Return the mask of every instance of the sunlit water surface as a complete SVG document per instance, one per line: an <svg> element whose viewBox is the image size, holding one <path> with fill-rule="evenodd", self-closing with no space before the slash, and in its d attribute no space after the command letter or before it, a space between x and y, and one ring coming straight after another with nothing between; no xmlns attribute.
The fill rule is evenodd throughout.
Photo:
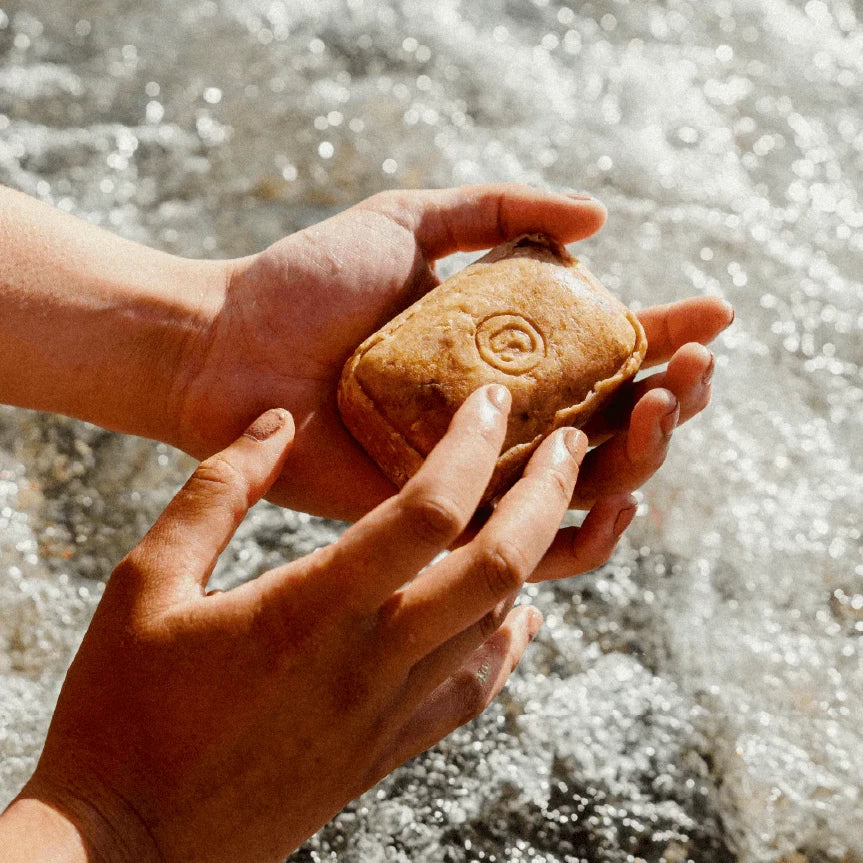
<svg viewBox="0 0 863 863"><path fill-rule="evenodd" d="M859 521L863 506L863 200L863 8L858 0L740 0L714 3L605 1L564 6L550 0L378 2L0 0L0 180L136 240L188 256L244 255L383 188L507 179L596 193L610 208L609 225L577 251L611 289L635 306L698 294L725 296L735 304L738 320L719 341L714 403L708 413L679 431L664 471L642 490L640 515L611 562L591 577L528 590L547 621L505 694L485 715L360 798L294 856L294 860L385 861L855 861L863 860L863 562ZM112 567L144 531L191 468L190 460L162 445L109 434L81 423L5 408L0 415L0 801L10 800L34 764L60 683ZM261 504L241 528L216 576L228 585L336 538L341 526Z"/></svg>

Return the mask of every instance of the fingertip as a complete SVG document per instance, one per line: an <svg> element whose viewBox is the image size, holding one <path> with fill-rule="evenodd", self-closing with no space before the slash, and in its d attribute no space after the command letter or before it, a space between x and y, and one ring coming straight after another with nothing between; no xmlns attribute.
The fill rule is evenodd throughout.
<svg viewBox="0 0 863 863"><path fill-rule="evenodd" d="M569 427L561 429L555 434L554 447L554 461L560 465L571 458L579 467L587 453L588 440L586 435L581 430Z"/></svg>
<svg viewBox="0 0 863 863"><path fill-rule="evenodd" d="M563 192L552 191L521 183L494 183L460 186L447 189L414 192L401 206L407 208L418 242L429 258L436 259L455 252L489 248L525 233L540 232L553 236L561 243L575 242L596 233L606 222L607 212L603 204L590 196L570 196Z"/></svg>
<svg viewBox="0 0 863 863"><path fill-rule="evenodd" d="M602 201L589 191L583 190L568 190L561 193L565 197L580 204L587 204L595 206L605 211L607 209Z"/></svg>
<svg viewBox="0 0 863 863"><path fill-rule="evenodd" d="M612 527L612 533L615 539L619 538L631 524L637 512L638 505L635 499L632 495L626 494L620 505Z"/></svg>
<svg viewBox="0 0 863 863"><path fill-rule="evenodd" d="M658 411L663 416L673 413L679 406L679 400L674 392L664 387L661 387L654 390L654 401Z"/></svg>
<svg viewBox="0 0 863 863"><path fill-rule="evenodd" d="M199 471L206 468L212 461L225 462L233 467L237 481L241 481L248 485L249 507L267 492L281 471L293 441L295 428L293 418L289 411L283 408L272 408L259 415L234 442L221 452L204 461L199 467Z"/></svg>
<svg viewBox="0 0 863 863"><path fill-rule="evenodd" d="M680 402L674 394L671 394L672 398L671 404L667 408L660 418L659 423L663 435L667 438L671 436L678 424L680 415Z"/></svg>
<svg viewBox="0 0 863 863"><path fill-rule="evenodd" d="M542 613L535 606L527 606L525 611L528 637L528 641L532 641L538 633L544 620Z"/></svg>
<svg viewBox="0 0 863 863"><path fill-rule="evenodd" d="M467 414L471 425L476 425L485 432L492 431L501 433L505 427L511 404L511 396L509 391L505 386L495 383L480 387L471 393L456 413L456 416ZM454 427L451 422L450 428Z"/></svg>
<svg viewBox="0 0 863 863"><path fill-rule="evenodd" d="M586 209L593 211L593 220L591 233L594 233L603 227L608 217L608 210L605 204L601 200L586 192L576 191L564 193L564 197L577 204L582 212Z"/></svg>
<svg viewBox="0 0 863 863"><path fill-rule="evenodd" d="M663 458L671 436L678 423L680 414L680 403L677 397L671 390L660 387L651 390L640 399L633 410L626 440L626 449L631 462L636 463L655 462Z"/></svg>
<svg viewBox="0 0 863 863"><path fill-rule="evenodd" d="M578 201L592 201L593 197L589 194L578 192L565 192L565 196L573 200Z"/></svg>
<svg viewBox="0 0 863 863"><path fill-rule="evenodd" d="M265 441L280 433L293 435L294 425L292 415L285 408L273 408L258 416L247 428L243 433L243 437L259 442Z"/></svg>
<svg viewBox="0 0 863 863"><path fill-rule="evenodd" d="M702 386L707 387L711 384L715 370L716 358L714 354L711 351L708 362L701 379Z"/></svg>
<svg viewBox="0 0 863 863"><path fill-rule="evenodd" d="M271 486L282 467L293 445L295 432L295 424L291 413L283 408L274 408L268 410L256 418L229 449L244 469L251 469L253 473L258 473L263 469L267 469L268 477L263 482L267 491Z"/></svg>
<svg viewBox="0 0 863 863"><path fill-rule="evenodd" d="M657 387L650 390L642 396L633 409L631 417L631 425L636 425L648 420L656 419L673 413L679 406L679 400L673 391L665 387Z"/></svg>
<svg viewBox="0 0 863 863"><path fill-rule="evenodd" d="M685 361L688 364L703 364L708 361L713 356L712 352L707 346L700 342L696 341L689 341L676 349L669 362L669 366L675 365L679 365Z"/></svg>
<svg viewBox="0 0 863 863"><path fill-rule="evenodd" d="M689 338L707 344L731 325L735 318L735 308L728 300L718 297L704 297L691 300L693 310L696 314L700 304L702 319L700 331L694 331ZM688 301L683 301L685 305Z"/></svg>
<svg viewBox="0 0 863 863"><path fill-rule="evenodd" d="M511 403L511 395L508 388L498 383L493 383L488 385L484 388L484 392L487 399L496 409L502 413L508 413Z"/></svg>
<svg viewBox="0 0 863 863"><path fill-rule="evenodd" d="M570 448L574 456L580 465L587 452L588 446L588 437L585 432L580 429L570 429Z"/></svg>
<svg viewBox="0 0 863 863"><path fill-rule="evenodd" d="M560 225L557 229L561 242L567 243L582 240L595 234L603 228L608 218L608 210L604 203L596 198L585 193L572 193L561 196L567 199L569 205L570 219L560 219Z"/></svg>
<svg viewBox="0 0 863 863"><path fill-rule="evenodd" d="M632 494L625 492L602 496L595 501L581 526L582 540L585 544L597 543L607 548L607 555L611 553L617 540L631 523L637 511L638 503Z"/></svg>

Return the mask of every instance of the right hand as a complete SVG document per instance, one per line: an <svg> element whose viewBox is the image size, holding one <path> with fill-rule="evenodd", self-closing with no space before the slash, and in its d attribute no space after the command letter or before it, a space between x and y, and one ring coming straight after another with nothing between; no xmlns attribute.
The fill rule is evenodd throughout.
<svg viewBox="0 0 863 863"><path fill-rule="evenodd" d="M227 592L205 592L214 564L251 504L261 497L282 470L294 428L286 411L269 411L225 451L203 462L142 541L115 570L64 685L38 767L20 798L41 801L74 823L94 858L176 861L280 861L354 797L482 711L503 686L542 621L537 609L511 605L526 578L575 573L601 561L604 532L557 531L573 492L587 438L573 428L556 431L535 452L524 474L472 540L432 563L463 532L490 477L505 435L509 393L485 388L474 393L457 412L445 437L405 487L347 530L337 542Z"/></svg>

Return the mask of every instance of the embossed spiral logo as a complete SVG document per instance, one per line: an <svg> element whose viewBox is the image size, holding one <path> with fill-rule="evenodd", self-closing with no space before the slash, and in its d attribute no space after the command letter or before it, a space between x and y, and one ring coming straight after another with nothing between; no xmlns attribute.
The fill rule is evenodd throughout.
<svg viewBox="0 0 863 863"><path fill-rule="evenodd" d="M519 315L513 314L498 314L487 318L479 323L476 332L476 344L480 355L484 361L497 370L513 375L523 374L536 366L545 356L546 348L544 340L541 334L530 321Z"/></svg>

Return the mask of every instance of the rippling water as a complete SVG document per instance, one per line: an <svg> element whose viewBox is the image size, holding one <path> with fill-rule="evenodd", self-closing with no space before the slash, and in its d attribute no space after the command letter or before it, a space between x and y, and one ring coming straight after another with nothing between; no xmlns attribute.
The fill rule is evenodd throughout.
<svg viewBox="0 0 863 863"><path fill-rule="evenodd" d="M737 322L719 341L714 403L707 414L679 431L666 468L641 492L641 513L611 563L590 577L529 590L547 622L507 691L487 714L365 795L297 853L293 860L385 861L844 861L863 860L863 542L863 382L863 7L858 0L725 0L713 3L606 0L565 6L551 0L416 0L412 2L237 0L173 3L160 0L0 0L0 180L136 240L188 256L244 255L383 188L508 179L592 191L610 208L609 225L578 252L607 285L634 306L699 294L723 295L737 306ZM164 446L103 432L78 422L5 408L0 420L0 803L10 799L35 763L60 681L114 564L143 532L191 468L190 460ZM341 526L260 504L241 529L216 577L227 585L332 540Z"/></svg>

